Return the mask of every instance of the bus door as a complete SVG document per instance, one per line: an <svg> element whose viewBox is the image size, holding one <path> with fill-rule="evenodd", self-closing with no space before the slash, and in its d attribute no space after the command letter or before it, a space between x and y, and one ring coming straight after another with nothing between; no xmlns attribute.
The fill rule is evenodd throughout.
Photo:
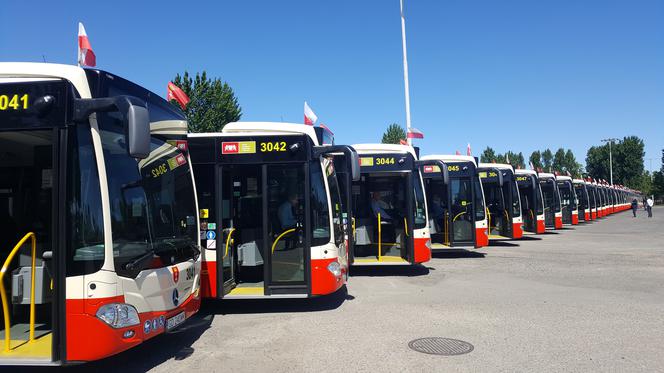
<svg viewBox="0 0 664 373"><path fill-rule="evenodd" d="M474 183L479 183L479 180L470 166L462 163L451 163L447 165L450 176L447 191L449 211L447 218L449 246L475 246L475 237L476 233L475 224L475 214L476 188Z"/></svg>
<svg viewBox="0 0 664 373"><path fill-rule="evenodd" d="M558 182L560 198L562 218L562 223L565 224L571 225L572 223L573 210L575 207L573 191L570 185L570 182L566 180Z"/></svg>
<svg viewBox="0 0 664 373"><path fill-rule="evenodd" d="M353 213L356 219L355 223L353 263L357 265L366 264L389 263L414 263L414 246L413 231L415 224L413 213L415 209L414 182L413 175L419 175L413 172L414 168L414 161L412 155L408 154L385 154L360 155L361 176L359 181L353 183L352 197ZM426 215L421 207L422 216Z"/></svg>
<svg viewBox="0 0 664 373"><path fill-rule="evenodd" d="M479 172L479 176L482 182L487 208L487 213L489 229L489 238L494 239L511 238L512 232L512 227L511 218L507 208L511 195L504 192L504 182L501 170L496 168L490 168Z"/></svg>
<svg viewBox="0 0 664 373"><path fill-rule="evenodd" d="M64 176L68 161L73 165L72 172L87 172L79 167L77 153L86 151L93 155L90 142L82 149L76 145L77 131L90 138L90 127L65 128L68 100L71 94L69 84L63 81L53 81L17 83L0 83L0 250L2 309L0 320L0 364L50 363L63 358L65 335L63 327L65 299L64 285L64 253L59 248L63 246L64 238L60 232L67 233L64 229L64 196L80 191L82 187L74 184L69 192ZM67 160L66 153L68 145L73 148Z"/></svg>
<svg viewBox="0 0 664 373"><path fill-rule="evenodd" d="M214 241L214 234L208 233L207 240L208 249L212 248L210 242L215 246L218 266L221 262L221 270L218 274L217 287L223 289L223 295L260 296L283 293L298 293L307 294L309 264L305 228L308 218L304 212L308 210L305 186L308 180L308 164L246 164L242 165L219 165L217 173L219 177L217 195L222 196L218 200L216 208L220 230L219 240ZM314 214L313 219L327 219L329 215L320 216Z"/></svg>

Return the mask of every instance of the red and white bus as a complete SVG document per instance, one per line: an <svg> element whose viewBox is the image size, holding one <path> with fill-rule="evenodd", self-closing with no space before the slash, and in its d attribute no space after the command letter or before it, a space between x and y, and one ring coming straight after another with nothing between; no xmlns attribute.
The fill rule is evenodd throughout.
<svg viewBox="0 0 664 373"><path fill-rule="evenodd" d="M556 180L559 191L561 203L561 212L563 225L576 225L579 223L578 206L578 202L575 190L572 182L572 178L568 176L556 176Z"/></svg>
<svg viewBox="0 0 664 373"><path fill-rule="evenodd" d="M484 195L478 172L476 159L470 156L456 155L429 155L420 158L424 161L442 162L445 167L441 169L439 165L422 166L425 188L431 223L432 250L444 250L452 248L465 248L470 247L479 248L489 244L488 225Z"/></svg>
<svg viewBox="0 0 664 373"><path fill-rule="evenodd" d="M551 229L560 229L563 227L562 216L562 210L559 192L555 174L549 173L544 173L540 172L538 175L544 201L545 223L546 228Z"/></svg>
<svg viewBox="0 0 664 373"><path fill-rule="evenodd" d="M199 309L200 250L195 186L189 156L183 149L188 125L182 113L157 95L120 77L103 71L63 65L36 63L0 63L0 254L3 264L0 274L3 313L0 365L58 365L99 359L124 351L179 325Z"/></svg>
<svg viewBox="0 0 664 373"><path fill-rule="evenodd" d="M515 175L520 194L524 233L529 234L540 234L546 232L545 223L544 202L541 188L537 172L533 170L517 169Z"/></svg>
<svg viewBox="0 0 664 373"><path fill-rule="evenodd" d="M478 169L481 181L488 213L489 240L518 239L523 236L523 224L521 206L521 199L519 193L519 188L516 179L513 167L508 164L480 163Z"/></svg>
<svg viewBox="0 0 664 373"><path fill-rule="evenodd" d="M359 177L359 166L356 153L350 147L335 146L330 132L321 128L301 124L258 122L238 122L226 124L220 133L198 133L189 135L189 146L196 176L201 225L201 241L203 248L202 297L219 298L301 298L334 293L346 283L348 267L347 239L350 235L332 154L343 153L349 161L347 173L355 180Z"/></svg>
<svg viewBox="0 0 664 373"><path fill-rule="evenodd" d="M577 208L577 215L580 221L586 222L591 220L591 213L590 200L588 192L585 181L581 179L572 179L574 190L578 201Z"/></svg>
<svg viewBox="0 0 664 373"><path fill-rule="evenodd" d="M360 161L361 179L352 184L352 218L353 244L349 253L351 265L391 265L424 263L431 259L431 243L424 186L420 169L427 161L417 161L417 155L413 146L386 144L357 144L351 146L357 151Z"/></svg>

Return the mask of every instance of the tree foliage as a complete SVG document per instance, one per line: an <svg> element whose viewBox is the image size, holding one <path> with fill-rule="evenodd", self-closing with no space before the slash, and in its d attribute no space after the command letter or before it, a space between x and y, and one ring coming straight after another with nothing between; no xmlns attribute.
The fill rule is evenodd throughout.
<svg viewBox="0 0 664 373"><path fill-rule="evenodd" d="M495 152L491 147L488 147L481 153L480 158L480 162L487 163L497 163L498 159Z"/></svg>
<svg viewBox="0 0 664 373"><path fill-rule="evenodd" d="M524 160L524 156L521 152L517 153L509 151L504 154L496 153L491 147L487 147L480 155L480 162L487 163L507 163L511 164L515 168L525 168Z"/></svg>
<svg viewBox="0 0 664 373"><path fill-rule="evenodd" d="M554 158L553 154L550 149L547 148L547 149L542 152L542 159L541 157L542 168L547 172L552 170L553 156Z"/></svg>
<svg viewBox="0 0 664 373"><path fill-rule="evenodd" d="M237 99L232 88L226 82L222 82L219 78L209 79L205 71L198 73L192 78L186 70L183 75L177 74L173 81L174 84L182 89L188 96L190 100L184 111L188 121L189 127L189 132L217 132L221 131L224 125L228 123L240 120L242 115L242 111ZM179 105L173 100L171 100L172 105Z"/></svg>
<svg viewBox="0 0 664 373"><path fill-rule="evenodd" d="M382 144L400 144L400 141L406 139L406 132L403 127L396 123L391 123L387 128L382 138Z"/></svg>
<svg viewBox="0 0 664 373"><path fill-rule="evenodd" d="M535 170L539 169L543 167L541 159L542 159L542 153L538 150L531 152L531 154L529 160Z"/></svg>
<svg viewBox="0 0 664 373"><path fill-rule="evenodd" d="M613 178L614 184L620 184L635 188L645 187L647 182L643 177L645 175L643 162L645 154L643 140L635 136L627 136L611 145L611 150L613 166ZM587 171L592 177L610 180L609 151L609 145L605 144L600 146L593 146L588 150L586 158L586 167Z"/></svg>

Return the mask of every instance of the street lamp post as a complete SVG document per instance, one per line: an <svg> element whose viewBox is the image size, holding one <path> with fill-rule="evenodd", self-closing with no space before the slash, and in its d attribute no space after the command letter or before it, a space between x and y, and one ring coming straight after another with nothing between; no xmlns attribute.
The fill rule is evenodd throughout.
<svg viewBox="0 0 664 373"><path fill-rule="evenodd" d="M600 141L604 142L608 142L609 146L609 151L610 171L610 185L613 186L613 182L612 163L612 146L611 148L612 142L619 140L615 138L609 138L607 139L603 139Z"/></svg>

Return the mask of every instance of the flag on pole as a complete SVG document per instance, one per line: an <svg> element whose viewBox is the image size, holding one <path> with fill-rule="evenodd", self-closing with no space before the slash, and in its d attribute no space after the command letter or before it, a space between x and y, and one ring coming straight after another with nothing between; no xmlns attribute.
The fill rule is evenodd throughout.
<svg viewBox="0 0 664 373"><path fill-rule="evenodd" d="M467 154L468 156L472 156L472 153L470 143L468 143L467 146Z"/></svg>
<svg viewBox="0 0 664 373"><path fill-rule="evenodd" d="M93 51L88 37L83 24L79 21L78 28L78 65L81 66L96 67L96 57Z"/></svg>
<svg viewBox="0 0 664 373"><path fill-rule="evenodd" d="M416 139L423 139L424 137L424 133L419 130L413 127L411 127L408 132L407 134L407 138L411 139L415 138Z"/></svg>
<svg viewBox="0 0 664 373"><path fill-rule="evenodd" d="M186 106L190 101L190 99L185 92L173 83L169 82L167 86L167 101L175 100L180 106L184 111Z"/></svg>
<svg viewBox="0 0 664 373"><path fill-rule="evenodd" d="M506 154L505 157L507 165L508 164L510 164L509 155L510 154Z"/></svg>
<svg viewBox="0 0 664 373"><path fill-rule="evenodd" d="M531 170L535 170L535 168L531 160L529 163L529 166Z"/></svg>
<svg viewBox="0 0 664 373"><path fill-rule="evenodd" d="M307 102L305 100L304 105L304 124L313 126L317 120L318 119L316 115L313 111L309 106Z"/></svg>
<svg viewBox="0 0 664 373"><path fill-rule="evenodd" d="M455 154L457 155L461 155L461 153L457 150Z"/></svg>

